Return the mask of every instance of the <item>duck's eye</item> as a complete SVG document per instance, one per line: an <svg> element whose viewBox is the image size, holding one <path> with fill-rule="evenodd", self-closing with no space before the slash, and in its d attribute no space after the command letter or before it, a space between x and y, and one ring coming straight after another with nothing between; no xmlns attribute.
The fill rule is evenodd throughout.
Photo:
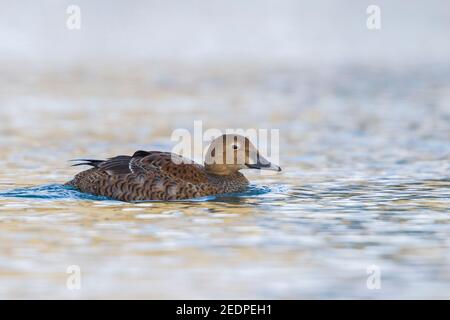
<svg viewBox="0 0 450 320"><path fill-rule="evenodd" d="M232 147L235 151L236 150L240 147L237 145L232 145Z"/></svg>

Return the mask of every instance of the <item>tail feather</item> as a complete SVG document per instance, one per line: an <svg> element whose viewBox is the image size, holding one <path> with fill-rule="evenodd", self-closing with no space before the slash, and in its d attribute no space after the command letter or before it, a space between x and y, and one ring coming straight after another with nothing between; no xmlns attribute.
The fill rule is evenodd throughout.
<svg viewBox="0 0 450 320"><path fill-rule="evenodd" d="M72 162L81 162L79 163L73 164L72 167L78 166L82 166L86 165L90 166L95 167L97 168L100 164L104 162L104 160L86 159L73 159L69 161Z"/></svg>

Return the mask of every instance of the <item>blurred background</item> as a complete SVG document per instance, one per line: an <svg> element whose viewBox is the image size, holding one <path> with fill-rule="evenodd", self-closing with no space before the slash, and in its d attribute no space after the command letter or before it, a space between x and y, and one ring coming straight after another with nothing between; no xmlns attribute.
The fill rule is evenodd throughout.
<svg viewBox="0 0 450 320"><path fill-rule="evenodd" d="M199 64L242 63L316 65L353 63L390 64L447 63L450 52L448 37L450 11L448 1L391 1L381 0L376 2L351 0L341 3L329 0L311 1L281 0L248 0L237 3L229 3L221 0L203 1L199 0L177 1L134 1L132 5L125 1L88 0L70 1L40 0L30 1L3 2L1 16L1 38L0 51L3 63L37 64L42 68L54 67L63 64L71 66L84 63L93 64L111 64L118 67L144 62L171 62ZM380 7L382 20L381 31L369 31L366 26L367 7L374 4ZM67 15L66 10L69 5L80 6L82 19L80 30L67 30L66 25Z"/></svg>
<svg viewBox="0 0 450 320"><path fill-rule="evenodd" d="M207 0L133 1L80 0L0 1L0 298L450 298L449 158L450 154L450 1L351 0L343 1L256 0L234 1ZM69 158L104 158L139 150L172 150L171 132L179 128L192 129L194 120L202 120L204 129L249 128L280 129L280 175L261 176L253 172L246 173L254 183L251 193L201 202L128 204L85 197L60 187L80 169L69 167ZM66 268L71 265L81 266L82 290L68 290ZM369 265L379 266L382 276L382 290L370 290L366 284ZM381 30L367 29L367 6L376 4L381 10ZM81 29L67 29L68 6L77 5L81 11Z"/></svg>

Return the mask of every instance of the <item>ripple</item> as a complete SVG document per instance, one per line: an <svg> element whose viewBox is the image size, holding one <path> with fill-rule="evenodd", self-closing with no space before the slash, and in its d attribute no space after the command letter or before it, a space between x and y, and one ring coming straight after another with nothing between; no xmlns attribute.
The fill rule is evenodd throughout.
<svg viewBox="0 0 450 320"><path fill-rule="evenodd" d="M36 199L59 200L82 200L103 201L107 200L111 201L110 198L83 193L77 190L72 187L59 184L51 184L42 186L18 188L14 189L5 191L0 191L0 198L23 198Z"/></svg>
<svg viewBox="0 0 450 320"><path fill-rule="evenodd" d="M81 192L72 187L59 184L50 184L41 186L18 188L4 191L0 191L0 198L23 198L36 199L59 200L87 200L104 202L102 201L119 202L110 198L101 196L97 196L90 194ZM267 186L251 185L245 191L238 193L230 193L183 200L169 201L172 202L203 202L208 201L233 202L237 199L253 197L262 195L281 190L280 186L272 188ZM139 206L151 206L151 202L162 202L158 200L156 201L140 201L134 202Z"/></svg>

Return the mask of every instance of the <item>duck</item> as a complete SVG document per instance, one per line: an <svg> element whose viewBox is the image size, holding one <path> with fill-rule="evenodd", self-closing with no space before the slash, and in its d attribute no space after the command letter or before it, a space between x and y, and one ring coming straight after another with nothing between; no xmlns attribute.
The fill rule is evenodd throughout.
<svg viewBox="0 0 450 320"><path fill-rule="evenodd" d="M281 168L264 158L248 138L237 134L225 134L212 141L205 154L204 165L199 164L191 160L174 153L159 151L137 151L132 155L119 155L105 160L85 159L76 159L77 163L72 166L90 166L90 168L75 175L73 179L65 184L81 192L126 202L183 200L222 194L242 192L249 186L249 180L239 171L245 169L281 171Z"/></svg>

